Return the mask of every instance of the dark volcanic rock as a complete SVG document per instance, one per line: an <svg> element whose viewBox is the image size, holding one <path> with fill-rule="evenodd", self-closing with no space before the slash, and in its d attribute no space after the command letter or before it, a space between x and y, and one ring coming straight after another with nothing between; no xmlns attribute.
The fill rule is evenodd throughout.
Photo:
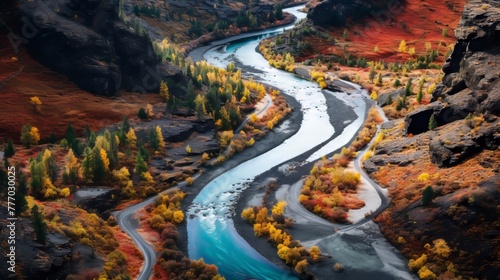
<svg viewBox="0 0 500 280"><path fill-rule="evenodd" d="M340 27L345 25L347 19L357 10L361 13L368 13L369 7L367 1L358 0L354 1L330 0L325 1L321 2L315 7L309 10L308 17L312 19L315 24L320 25L327 25Z"/></svg>
<svg viewBox="0 0 500 280"><path fill-rule="evenodd" d="M459 121L443 127L439 130L435 131L436 135L431 139L429 146L429 150L431 162L437 164L441 167L447 167L456 165L480 152L484 149L497 150L500 143L500 125L498 121L491 124L484 124L476 128L471 129L466 123L468 121Z"/></svg>
<svg viewBox="0 0 500 280"><path fill-rule="evenodd" d="M347 19L359 19L371 14L375 18L383 15L378 15L377 11L387 8L388 1L382 0L377 1L359 0L325 0L316 5L316 7L309 9L308 16L316 25L341 27L345 25Z"/></svg>
<svg viewBox="0 0 500 280"><path fill-rule="evenodd" d="M451 55L443 67L443 70L446 74L442 82L436 88L432 95L434 101L440 98L447 98L449 103L459 104L470 103L470 100L466 101L457 101L456 99L468 98L466 94L458 96L458 93L468 89L477 99L478 106L481 112L490 112L498 115L500 112L500 87L499 83L500 79L500 65L497 60L500 54L500 5L498 1L488 0L472 0L465 7L462 18L455 32L458 41L457 42Z"/></svg>
<svg viewBox="0 0 500 280"><path fill-rule="evenodd" d="M184 81L182 70L168 63L160 62L154 53L152 45L148 38L133 33L130 27L125 26L116 13L113 1L109 0L99 0L87 1L83 0L61 1L57 2L47 0L35 2L25 1L19 8L23 21L20 25L23 29L30 28L29 39L26 46L32 56L46 66L65 75L73 82L82 88L96 94L110 96L114 95L122 88L130 91L147 92L158 91L160 80L171 79L179 84ZM20 32L24 36L28 36L26 32Z"/></svg>
<svg viewBox="0 0 500 280"><path fill-rule="evenodd" d="M427 106L421 107L407 114L405 118L405 134L411 134L416 135L428 131L429 121L432 115L435 114L435 115L443 109L442 103L438 101L433 103L432 103ZM437 122L438 126L441 123Z"/></svg>
<svg viewBox="0 0 500 280"><path fill-rule="evenodd" d="M380 94L377 99L377 103L381 106L388 105L387 103L389 99L389 95L393 102L397 100L399 96L403 96L405 92L405 89L403 88L399 88L401 89L397 89L390 92Z"/></svg>

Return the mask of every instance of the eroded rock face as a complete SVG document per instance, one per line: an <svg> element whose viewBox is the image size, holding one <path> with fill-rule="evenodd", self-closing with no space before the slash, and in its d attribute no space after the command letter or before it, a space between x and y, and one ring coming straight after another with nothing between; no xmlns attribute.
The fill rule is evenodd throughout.
<svg viewBox="0 0 500 280"><path fill-rule="evenodd" d="M65 75L73 82L83 89L99 95L114 96L121 88L131 91L149 92L158 91L160 80L170 78L177 82L183 82L183 75L180 69L168 63L160 62L155 56L151 42L146 38L133 33L130 27L125 26L116 13L113 1L109 0L78 0L66 1L44 0L33 2L25 0L19 8L22 20L20 34L27 38L27 48L32 56L46 66Z"/></svg>
<svg viewBox="0 0 500 280"><path fill-rule="evenodd" d="M432 162L442 167L453 166L485 149L496 149L498 144L499 124L498 118L500 111L500 2L490 0L472 0L467 5L455 34L458 40L451 55L443 67L446 75L433 93L433 102L408 114L405 119L405 129L407 134L416 134L427 132L430 117L434 114L438 127L429 145L429 150ZM469 120L476 117L480 120L474 121Z"/></svg>
<svg viewBox="0 0 500 280"><path fill-rule="evenodd" d="M377 1L357 0L328 0L318 3L315 7L310 9L307 17L313 20L314 24L325 26L332 26L341 27L345 25L347 19L358 19L366 16L370 14L376 18L377 16L376 11L387 8L388 1L382 0Z"/></svg>
<svg viewBox="0 0 500 280"><path fill-rule="evenodd" d="M433 93L433 100L448 98L449 102L452 99L460 99L465 96L449 97L468 89L472 95L477 96L478 109L483 112L489 111L497 115L500 111L498 104L500 87L499 83L500 79L500 65L497 60L500 54L500 2L491 0L472 0L467 5L464 10L462 18L455 32L458 41L457 42L452 53L443 68L446 75Z"/></svg>

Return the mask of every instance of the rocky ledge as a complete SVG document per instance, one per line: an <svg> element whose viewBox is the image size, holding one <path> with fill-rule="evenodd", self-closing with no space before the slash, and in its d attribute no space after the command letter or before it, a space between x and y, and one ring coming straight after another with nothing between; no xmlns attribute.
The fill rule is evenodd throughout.
<svg viewBox="0 0 500 280"><path fill-rule="evenodd" d="M180 83L184 80L182 72L179 68L167 62L160 62L154 53L150 40L146 37L135 34L132 29L124 24L118 16L114 2L110 0L42 0L38 1L24 1L19 4L20 20L17 26L29 53L47 67L65 75L73 82L83 89L99 95L114 96L121 88L130 91L148 92L157 91L161 80L172 79L176 82Z"/></svg>
<svg viewBox="0 0 500 280"><path fill-rule="evenodd" d="M372 13L373 14L380 10L387 9L390 2L393 6L395 1L381 0L372 1L368 0L326 0L319 3L314 7L309 9L308 16L316 25L341 27L345 25L346 21L350 19L354 20L362 18Z"/></svg>

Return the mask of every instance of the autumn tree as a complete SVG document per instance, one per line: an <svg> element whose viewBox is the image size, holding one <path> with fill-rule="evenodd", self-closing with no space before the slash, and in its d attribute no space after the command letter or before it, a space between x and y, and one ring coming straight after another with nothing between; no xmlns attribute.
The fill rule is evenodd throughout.
<svg viewBox="0 0 500 280"><path fill-rule="evenodd" d="M43 163L44 168L44 172L53 182L57 180L59 173L59 169L56 160L55 155L48 149L44 149L41 160Z"/></svg>
<svg viewBox="0 0 500 280"><path fill-rule="evenodd" d="M46 224L44 215L40 212L38 207L36 204L32 207L31 211L32 219L32 225L35 233L36 239L36 241L42 244L45 244L47 233L47 226Z"/></svg>
<svg viewBox="0 0 500 280"><path fill-rule="evenodd" d="M136 146L137 142L137 137L133 128L129 128L128 133L127 131L126 136L127 142L130 147L130 148L134 148Z"/></svg>
<svg viewBox="0 0 500 280"><path fill-rule="evenodd" d="M78 161L72 149L70 149L66 157L65 162L65 168L63 174L63 182L67 184L71 183L74 184L78 180L79 176L79 167Z"/></svg>
<svg viewBox="0 0 500 280"><path fill-rule="evenodd" d="M195 111L198 118L199 119L203 119L207 114L205 106L206 101L205 98L198 94L195 99L194 101L195 103Z"/></svg>
<svg viewBox="0 0 500 280"><path fill-rule="evenodd" d="M31 104L33 105L36 112L41 112L41 107L42 103L39 98L40 97L34 96L30 98Z"/></svg>
<svg viewBox="0 0 500 280"><path fill-rule="evenodd" d="M160 126L156 126L155 131L156 129L156 134L158 145L159 148L163 151L165 148L166 144L165 144L162 130Z"/></svg>
<svg viewBox="0 0 500 280"><path fill-rule="evenodd" d="M312 260L314 261L318 261L321 254L321 251L318 246L312 246L310 250L310 255Z"/></svg>
<svg viewBox="0 0 500 280"><path fill-rule="evenodd" d="M398 48L398 52L403 53L407 51L407 47L406 42L405 40L401 40Z"/></svg>
<svg viewBox="0 0 500 280"><path fill-rule="evenodd" d="M307 269L308 263L306 259L304 259L298 262L297 263L295 267L295 271L300 274L307 272Z"/></svg>
<svg viewBox="0 0 500 280"><path fill-rule="evenodd" d="M167 104L168 104L170 97L169 89L167 83L166 83L163 81L161 81L160 85L160 89L159 94L163 101Z"/></svg>
<svg viewBox="0 0 500 280"><path fill-rule="evenodd" d="M36 145L40 139L40 135L38 130L39 129L29 124L25 125L23 125L22 130L21 137L21 141L23 145L27 148L31 148L32 145Z"/></svg>

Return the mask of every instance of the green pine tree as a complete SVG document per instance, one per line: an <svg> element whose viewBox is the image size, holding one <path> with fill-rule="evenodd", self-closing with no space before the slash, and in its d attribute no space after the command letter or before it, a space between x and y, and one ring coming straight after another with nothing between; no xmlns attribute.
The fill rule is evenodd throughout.
<svg viewBox="0 0 500 280"><path fill-rule="evenodd" d="M372 65L371 69L370 67L369 78L369 79L372 84L375 77L376 73L376 72L373 65Z"/></svg>
<svg viewBox="0 0 500 280"><path fill-rule="evenodd" d="M94 180L97 182L102 182L102 180L104 180L106 173L106 171L103 160L102 159L100 154L100 150L96 147L93 149L94 159Z"/></svg>
<svg viewBox="0 0 500 280"><path fill-rule="evenodd" d="M43 162L35 160L36 159L31 159L30 162L30 185L34 195L37 196L41 196L42 194L42 189L44 182L44 177L45 175L44 170L44 166Z"/></svg>
<svg viewBox="0 0 500 280"><path fill-rule="evenodd" d="M94 178L94 174L95 164L94 154L91 148L87 147L86 149L85 147L84 154L85 156L82 162L82 174L84 178L87 182L92 182Z"/></svg>
<svg viewBox="0 0 500 280"><path fill-rule="evenodd" d="M138 117L142 120L147 120L148 118L148 116L144 108L141 107L138 112Z"/></svg>
<svg viewBox="0 0 500 280"><path fill-rule="evenodd" d="M148 167L146 162L145 162L143 157L139 152L136 157L135 164L135 172L140 175L148 171Z"/></svg>
<svg viewBox="0 0 500 280"><path fill-rule="evenodd" d="M68 124L66 129L65 138L68 142L69 143L71 144L76 137L76 133L71 123L69 124Z"/></svg>
<svg viewBox="0 0 500 280"><path fill-rule="evenodd" d="M411 90L412 82L412 78L408 78L410 79L408 80L405 88L405 96L407 96L411 95L412 91Z"/></svg>
<svg viewBox="0 0 500 280"><path fill-rule="evenodd" d="M4 157L9 158L15 155L15 149L13 143L11 139L10 140L9 138L8 143L4 150Z"/></svg>
<svg viewBox="0 0 500 280"><path fill-rule="evenodd" d="M435 193L432 187L431 186L427 186L422 193L422 205L426 206L430 204L435 197Z"/></svg>
<svg viewBox="0 0 500 280"><path fill-rule="evenodd" d="M429 130L433 130L437 127L437 123L436 121L435 116L433 113L430 118L428 126Z"/></svg>
<svg viewBox="0 0 500 280"><path fill-rule="evenodd" d="M159 145L157 132L155 128L152 128L149 133L149 137L148 138L149 142L149 147L154 151L158 150L159 149Z"/></svg>
<svg viewBox="0 0 500 280"><path fill-rule="evenodd" d="M45 244L46 240L47 232L47 226L46 224L44 215L40 212L38 207L36 204L32 207L31 211L32 217L32 225L35 233L36 239L36 241L42 244Z"/></svg>
<svg viewBox="0 0 500 280"><path fill-rule="evenodd" d="M28 204L26 198L27 192L28 194L27 179L26 177L19 168L16 168L16 170L20 170L18 172L19 183L18 188L14 196L16 205L15 206L15 211L17 216L18 216L22 213L27 209L28 209Z"/></svg>

